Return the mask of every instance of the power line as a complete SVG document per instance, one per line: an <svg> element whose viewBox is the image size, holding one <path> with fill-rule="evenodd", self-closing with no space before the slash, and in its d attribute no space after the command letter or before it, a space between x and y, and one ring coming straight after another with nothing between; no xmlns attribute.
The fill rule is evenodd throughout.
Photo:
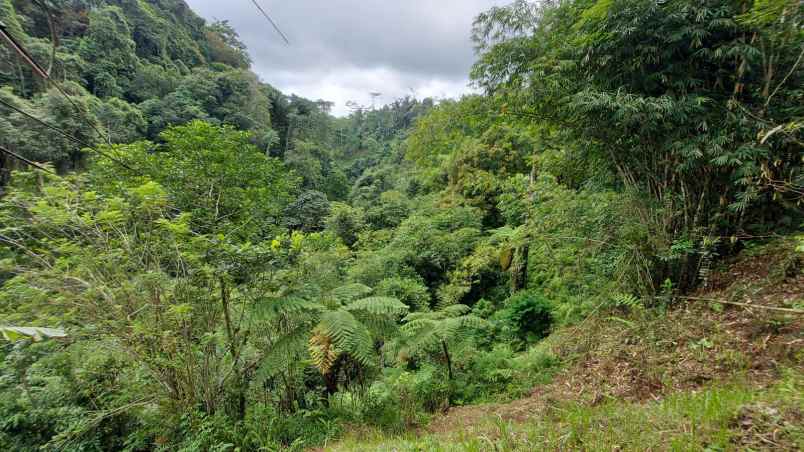
<svg viewBox="0 0 804 452"><path fill-rule="evenodd" d="M100 137L105 139L105 141L110 142L110 139L106 136L86 117L84 112L79 106L66 92L61 85L51 78L49 74L44 69L18 41L8 32L4 23L0 22L0 34L26 63L31 66L35 73L44 80L52 85L73 107L81 116L84 116L84 120Z"/></svg>
<svg viewBox="0 0 804 452"><path fill-rule="evenodd" d="M58 176L58 174L51 170L16 153L10 150L9 150L2 146L0 146L0 152L4 153L31 166L36 168L42 171L49 173L53 175Z"/></svg>
<svg viewBox="0 0 804 452"><path fill-rule="evenodd" d="M282 38L287 45L291 45L288 39L271 17L267 13L260 5L256 0L251 0L252 2L267 20L268 20L275 30Z"/></svg>
<svg viewBox="0 0 804 452"><path fill-rule="evenodd" d="M30 55L16 40L7 30L5 23L0 20L0 34L8 43L34 70L41 77L47 79L48 76L44 69L36 63Z"/></svg>
<svg viewBox="0 0 804 452"><path fill-rule="evenodd" d="M107 143L112 141L107 137L86 117L84 112L56 81L55 82L18 41L8 32L4 23L0 20L0 34L19 55L28 64L32 67L34 71L42 78L53 85L61 95L66 98L79 114L84 117L84 121L102 138L106 138ZM3 101L2 103L29 118L61 134L69 139L94 151L122 166L131 171L137 172L133 168L113 157L93 147L58 128L30 115Z"/></svg>
<svg viewBox="0 0 804 452"><path fill-rule="evenodd" d="M130 171L140 174L142 173L123 162L105 152L100 150L93 146L61 129L38 118L16 107L0 98L0 104L1 104L47 128L56 132L73 142L91 150L105 157Z"/></svg>
<svg viewBox="0 0 804 452"><path fill-rule="evenodd" d="M46 122L22 110L0 98L0 104L32 120L43 126L60 134L71 141L82 146L92 149L92 145L88 144L82 140L53 125Z"/></svg>

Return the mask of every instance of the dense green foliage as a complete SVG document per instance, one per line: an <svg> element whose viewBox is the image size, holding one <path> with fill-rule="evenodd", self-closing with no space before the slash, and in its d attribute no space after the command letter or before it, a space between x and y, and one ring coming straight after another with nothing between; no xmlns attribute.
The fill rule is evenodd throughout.
<svg viewBox="0 0 804 452"><path fill-rule="evenodd" d="M0 20L68 92L69 100L4 47L0 48L0 100L61 130L62 134L0 104L0 146L54 167L58 175L36 171L4 156L0 208L0 326L7 341L0 346L0 448L6 450L268 450L316 445L333 438L350 422L396 431L418 425L448 406L516 397L550 378L560 362L540 341L558 327L574 324L604 309L664 305L704 282L716 258L736 252L750 237L801 229L804 194L801 147L804 78L800 4L784 0L729 1L573 0L515 3L480 14L473 29L479 56L471 76L484 93L440 102L405 98L375 110L356 105L348 118L331 117L329 103L283 95L254 76L246 50L228 23L206 24L180 0L0 0Z"/></svg>

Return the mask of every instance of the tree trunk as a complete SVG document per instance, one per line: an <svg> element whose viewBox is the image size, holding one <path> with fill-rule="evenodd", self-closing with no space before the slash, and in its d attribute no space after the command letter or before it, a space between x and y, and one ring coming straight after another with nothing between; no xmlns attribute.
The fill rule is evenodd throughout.
<svg viewBox="0 0 804 452"><path fill-rule="evenodd" d="M338 378L342 365L342 357L339 357L333 364L329 372L324 375L327 396L335 394L338 390Z"/></svg>
<svg viewBox="0 0 804 452"><path fill-rule="evenodd" d="M512 294L527 287L528 262L529 256L529 244L525 244L514 251L513 263L511 269L511 294Z"/></svg>
<svg viewBox="0 0 804 452"><path fill-rule="evenodd" d="M450 353L449 355L448 348L446 342L442 340L442 347L446 362L448 371L448 379L451 381L453 378L453 374Z"/></svg>

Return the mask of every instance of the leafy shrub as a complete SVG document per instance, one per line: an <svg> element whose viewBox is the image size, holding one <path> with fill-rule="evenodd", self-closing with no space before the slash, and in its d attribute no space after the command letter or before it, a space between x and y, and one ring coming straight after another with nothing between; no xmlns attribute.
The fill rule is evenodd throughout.
<svg viewBox="0 0 804 452"><path fill-rule="evenodd" d="M284 222L290 229L308 232L323 230L325 226L324 222L330 212L330 204L325 194L314 190L309 190L301 193L297 199L285 209L284 213L285 217Z"/></svg>
<svg viewBox="0 0 804 452"><path fill-rule="evenodd" d="M291 414L277 414L268 409L263 416L252 416L248 421L250 428L250 432L262 432L263 437L268 439L272 443L278 443L286 447L291 446L300 447L317 445L337 435L341 427L325 409L300 410Z"/></svg>
<svg viewBox="0 0 804 452"><path fill-rule="evenodd" d="M359 234L365 227L364 214L361 209L352 207L347 204L337 203L333 203L330 216L326 219L327 229L333 232L348 246L353 246L358 240Z"/></svg>
<svg viewBox="0 0 804 452"><path fill-rule="evenodd" d="M179 423L179 431L157 437L156 442L165 446L165 450L177 450L182 452L248 450L301 450L305 448L322 444L340 433L340 425L334 413L322 406L315 409L303 409L290 413L281 413L271 404L255 404L250 406L244 421L237 421L220 412L210 416L200 413L192 413L184 415ZM172 443L171 438L182 438Z"/></svg>
<svg viewBox="0 0 804 452"><path fill-rule="evenodd" d="M213 452L223 452L235 449L243 439L244 435L242 424L232 422L232 420L221 414L209 416L198 413L191 413L184 416L180 424L184 439L167 447L170 441L167 437L157 438L157 443L163 443L166 447L162 450L176 450L180 452L193 452L201 450Z"/></svg>
<svg viewBox="0 0 804 452"><path fill-rule="evenodd" d="M363 399L360 414L360 418L373 425L389 431L402 431L408 423L404 420L416 419L417 411L414 405L404 403L399 394L395 393L393 386L388 381L382 380L372 384Z"/></svg>
<svg viewBox="0 0 804 452"><path fill-rule="evenodd" d="M553 323L552 307L550 302L541 294L532 291L518 292L507 300L503 309L494 315L501 338L510 339L515 344L522 348L527 344L540 340L547 336Z"/></svg>
<svg viewBox="0 0 804 452"><path fill-rule="evenodd" d="M391 369L387 371L384 378L372 384L363 400L361 415L363 422L392 431L401 431L407 428L423 423L426 419L426 414L435 412L448 406L450 387L441 370L434 366L427 365L416 371L407 371L399 369Z"/></svg>
<svg viewBox="0 0 804 452"><path fill-rule="evenodd" d="M498 343L490 350L465 350L459 363L460 371L453 386L452 401L458 405L499 400L505 400L521 397L537 385L548 383L559 362L550 350L540 344L518 355L508 343Z"/></svg>
<svg viewBox="0 0 804 452"><path fill-rule="evenodd" d="M495 395L506 392L507 385L511 383L516 375L513 365L514 352L510 346L501 343L494 346L492 350L479 351L465 350L458 365L462 370L458 372L458 376L453 388L452 401L459 405L463 405L493 399Z"/></svg>
<svg viewBox="0 0 804 452"><path fill-rule="evenodd" d="M399 226L410 213L410 202L403 193L396 191L388 191L381 194L378 200L366 209L366 219L369 224L376 229L391 228Z"/></svg>
<svg viewBox="0 0 804 452"><path fill-rule="evenodd" d="M41 450L44 445L60 450L114 450L122 448L126 435L137 425L126 412L98 419L97 411L113 410L125 400L121 392L121 375L126 366L124 359L111 353L96 343L76 344L64 349L55 342L32 343L21 341L11 345L5 345L0 352L0 429L0 450L31 451Z"/></svg>
<svg viewBox="0 0 804 452"><path fill-rule="evenodd" d="M413 278L395 277L383 279L376 287L377 295L390 296L398 299L411 308L411 310L428 310L430 307L430 301L431 297L427 287L422 284L419 280Z"/></svg>

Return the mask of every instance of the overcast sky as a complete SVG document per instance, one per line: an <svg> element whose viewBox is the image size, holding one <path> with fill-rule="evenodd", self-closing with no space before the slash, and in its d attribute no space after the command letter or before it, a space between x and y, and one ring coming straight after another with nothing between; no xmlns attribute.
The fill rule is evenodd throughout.
<svg viewBox="0 0 804 452"><path fill-rule="evenodd" d="M287 94L294 93L314 100L323 99L335 102L333 114L347 113L346 102L351 100L366 105L371 105L370 91L383 93L377 105L414 92L417 97L455 97L469 91L467 75L474 58L470 36L472 21L477 14L504 1L482 0L257 0L272 17L290 40L290 46L285 45L250 0L186 0L194 10L209 21L228 20L248 47L253 60L253 70L264 80Z"/></svg>

